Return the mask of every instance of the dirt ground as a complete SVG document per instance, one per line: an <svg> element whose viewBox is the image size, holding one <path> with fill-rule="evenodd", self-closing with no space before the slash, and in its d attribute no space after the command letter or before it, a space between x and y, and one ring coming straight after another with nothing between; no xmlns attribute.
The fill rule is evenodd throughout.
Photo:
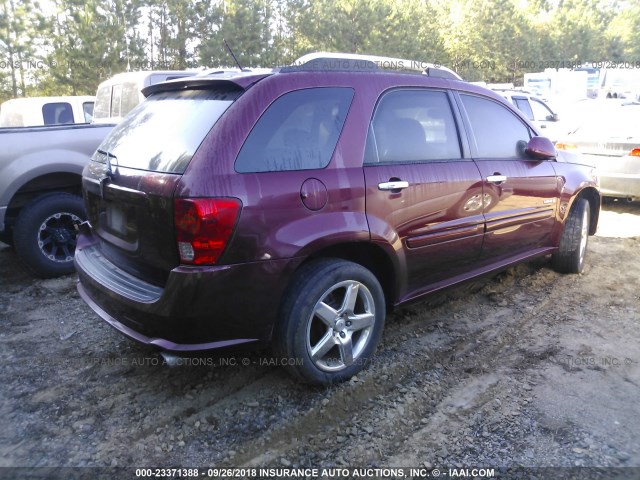
<svg viewBox="0 0 640 480"><path fill-rule="evenodd" d="M33 467L404 467L640 467L640 204L605 204L598 236L590 238L586 272L581 275L557 275L544 259L508 270L494 278L449 293L445 298L398 311L388 318L383 341L370 367L348 383L325 389L310 388L295 382L263 352L208 358L205 365L168 367L154 351L133 343L98 319L77 295L74 276L38 281L24 271L10 248L0 245L0 467L26 467L30 469L0 468L0 478L27 478ZM639 478L640 468L618 468L600 478ZM601 473L583 468L576 479ZM560 469L554 474L527 478L561 478Z"/></svg>

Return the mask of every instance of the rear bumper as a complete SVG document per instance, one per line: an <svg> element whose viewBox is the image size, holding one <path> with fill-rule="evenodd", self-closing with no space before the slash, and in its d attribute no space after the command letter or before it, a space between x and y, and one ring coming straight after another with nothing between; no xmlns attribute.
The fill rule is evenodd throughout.
<svg viewBox="0 0 640 480"><path fill-rule="evenodd" d="M101 318L118 331L137 342L158 347L164 350L183 352L190 351L200 351L227 347L256 341L256 339L239 339L206 343L194 344L178 344L162 338L148 337L118 321L107 312L100 307L89 295L79 282L77 288L81 297Z"/></svg>
<svg viewBox="0 0 640 480"><path fill-rule="evenodd" d="M599 172L601 187L601 191L604 196L610 196L636 198L640 198L640 174L636 173L621 173Z"/></svg>
<svg viewBox="0 0 640 480"><path fill-rule="evenodd" d="M177 267L171 272L164 288L149 284L123 271L101 255L98 246L80 242L76 252L75 263L79 277L78 290L82 298L103 320L131 339L166 350L180 352L207 350L243 344L268 342L277 317L280 301L287 285L285 281L302 259L292 259L213 267Z"/></svg>

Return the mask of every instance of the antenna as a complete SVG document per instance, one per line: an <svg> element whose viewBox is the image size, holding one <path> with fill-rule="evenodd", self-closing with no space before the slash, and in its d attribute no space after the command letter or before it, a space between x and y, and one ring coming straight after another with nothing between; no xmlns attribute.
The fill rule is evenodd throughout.
<svg viewBox="0 0 640 480"><path fill-rule="evenodd" d="M226 39L223 38L223 41L225 46L234 60L238 67L241 71L245 71L244 70L234 53L229 45L226 40Z"/></svg>
<svg viewBox="0 0 640 480"><path fill-rule="evenodd" d="M127 35L127 26L124 9L124 4L123 6L122 15L122 19L124 28L125 46L126 50L127 66L127 72L131 71L129 52L128 42Z"/></svg>

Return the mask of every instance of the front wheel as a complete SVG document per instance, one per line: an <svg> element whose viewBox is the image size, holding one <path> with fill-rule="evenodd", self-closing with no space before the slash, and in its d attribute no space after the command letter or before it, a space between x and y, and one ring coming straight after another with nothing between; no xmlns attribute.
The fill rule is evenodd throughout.
<svg viewBox="0 0 640 480"><path fill-rule="evenodd" d="M552 264L555 269L562 273L582 273L584 268L586 252L588 240L590 219L590 209L589 202L585 199L578 199L573 206L565 223L558 250L552 257Z"/></svg>
<svg viewBox="0 0 640 480"><path fill-rule="evenodd" d="M377 279L370 271L358 264L340 259L324 259L308 264L301 269L292 281L292 287L285 298L279 323L274 334L274 347L277 355L287 359L287 364L293 373L308 383L329 384L347 380L364 368L370 360L380 339L385 319L385 303L383 291Z"/></svg>
<svg viewBox="0 0 640 480"><path fill-rule="evenodd" d="M66 193L54 193L41 196L32 203L22 209L16 221L14 232L14 247L22 261L32 272L41 277L48 278L68 274L74 271L73 261L76 243L76 233L75 226L86 219L82 198Z"/></svg>

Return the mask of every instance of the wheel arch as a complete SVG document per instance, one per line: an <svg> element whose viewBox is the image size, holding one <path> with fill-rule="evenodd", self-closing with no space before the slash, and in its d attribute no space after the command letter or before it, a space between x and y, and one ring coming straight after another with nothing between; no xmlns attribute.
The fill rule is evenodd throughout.
<svg viewBox="0 0 640 480"><path fill-rule="evenodd" d="M398 290L396 279L398 278L398 266L393 261L389 254L383 250L383 248L373 243L367 242L352 242L350 243L337 244L322 249L309 256L307 260L298 267L299 268L311 261L324 258L336 258L353 262L362 266L372 272L379 282L384 293L386 306L387 311L391 311L396 301Z"/></svg>
<svg viewBox="0 0 640 480"><path fill-rule="evenodd" d="M82 190L82 175L77 173L66 171L45 173L30 179L23 183L12 195L8 203L4 221L5 226L12 226L21 209L40 196L56 192L64 192L76 195L80 195Z"/></svg>
<svg viewBox="0 0 640 480"><path fill-rule="evenodd" d="M597 229L602 198L599 191L593 187L586 187L578 193L574 200L572 206L580 199L584 198L589 202L590 210L590 216L589 235L593 235L596 233Z"/></svg>

